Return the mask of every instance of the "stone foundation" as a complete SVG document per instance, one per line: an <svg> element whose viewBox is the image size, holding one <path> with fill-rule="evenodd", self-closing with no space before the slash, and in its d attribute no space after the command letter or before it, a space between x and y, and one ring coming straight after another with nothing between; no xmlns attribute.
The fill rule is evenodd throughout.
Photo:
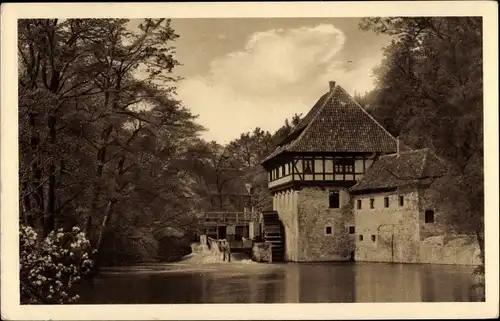
<svg viewBox="0 0 500 321"><path fill-rule="evenodd" d="M329 188L302 188L299 194L298 205L298 244L299 254L297 258L298 262L331 261L349 261L354 250L354 235L349 235L348 229L353 223L351 211L344 211L340 208L329 208ZM340 207L349 205L349 195L346 188L333 188L340 192ZM326 232L327 226L331 228L331 235Z"/></svg>
<svg viewBox="0 0 500 321"><path fill-rule="evenodd" d="M461 236L450 238L446 238L442 236L437 236L424 239L421 243L420 248L420 263L444 264L465 265L480 265L481 263L480 252L479 247L474 237L468 236Z"/></svg>
<svg viewBox="0 0 500 321"><path fill-rule="evenodd" d="M285 249L285 261L297 261L298 257L298 207L297 207L299 191L288 189L288 190L276 193L273 197L273 209L278 212L279 217L283 224L285 235L284 245Z"/></svg>
<svg viewBox="0 0 500 321"><path fill-rule="evenodd" d="M272 256L270 244L266 243L259 243L255 242L254 244L253 242L252 253L252 260L258 262L271 262L271 256Z"/></svg>
<svg viewBox="0 0 500 321"><path fill-rule="evenodd" d="M421 191L414 189L401 189L396 192L376 193L350 196L346 188L303 187L299 190L288 189L274 194L273 199L274 207L283 223L285 232L285 260L297 262L338 261L350 260L353 254L356 261L392 262L399 263L422 263L480 265L479 250L475 240L468 237L443 238L445 231L443 212L436 204L431 204ZM341 208L329 208L329 189L339 190ZM426 223L424 213L427 208L435 211L435 221ZM349 227L354 227L354 234L349 234ZM358 201L361 201L361 208L358 208ZM402 196L404 203L399 203ZM373 198L373 209L370 203ZM388 199L388 207L384 198Z"/></svg>

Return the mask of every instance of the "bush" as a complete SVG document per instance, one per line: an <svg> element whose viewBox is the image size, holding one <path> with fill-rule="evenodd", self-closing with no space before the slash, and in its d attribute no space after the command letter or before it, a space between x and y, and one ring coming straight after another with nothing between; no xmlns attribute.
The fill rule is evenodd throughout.
<svg viewBox="0 0 500 321"><path fill-rule="evenodd" d="M20 270L21 304L40 303L52 304L75 303L79 298L75 286L79 281L91 271L93 264L91 257L93 253L89 241L83 232L77 227L73 227L70 232L65 232L61 229L50 233L44 240L39 241L37 234L31 226L21 225L20 230Z"/></svg>
<svg viewBox="0 0 500 321"><path fill-rule="evenodd" d="M474 283L469 287L471 301L479 301L484 302L485 300L485 268L483 264L477 266L473 272L473 277Z"/></svg>

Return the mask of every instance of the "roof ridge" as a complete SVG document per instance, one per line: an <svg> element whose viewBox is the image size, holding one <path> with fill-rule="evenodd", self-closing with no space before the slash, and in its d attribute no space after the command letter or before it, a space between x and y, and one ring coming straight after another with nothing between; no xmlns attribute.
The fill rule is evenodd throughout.
<svg viewBox="0 0 500 321"><path fill-rule="evenodd" d="M398 154L395 153L393 154L387 154L381 155L377 158L389 157L391 156L395 156Z"/></svg>
<svg viewBox="0 0 500 321"><path fill-rule="evenodd" d="M359 108L367 115L394 140L397 141L397 138L396 138L388 131L372 116L355 100L353 96L349 94L346 90L339 85L337 86L355 103L358 108Z"/></svg>
<svg viewBox="0 0 500 321"><path fill-rule="evenodd" d="M325 99L320 107L317 111L315 115L314 115L306 126L299 135L294 141L290 143L289 148L293 148L298 141L302 138L313 123L324 108L329 100L333 97L333 95L339 86L338 85L333 88Z"/></svg>
<svg viewBox="0 0 500 321"><path fill-rule="evenodd" d="M420 175L424 175L425 171L425 170L427 167L427 158L429 151L428 147L423 149L424 153L424 158L422 163L422 167L421 170Z"/></svg>
<svg viewBox="0 0 500 321"><path fill-rule="evenodd" d="M449 161L441 157L433 150L429 148L424 148L427 150L426 157L430 156L434 158L442 166L441 169L445 168L443 169L446 171L449 169L450 163Z"/></svg>
<svg viewBox="0 0 500 321"><path fill-rule="evenodd" d="M427 147L424 149L427 149L430 154L431 152L431 155L437 159L445 165L447 165L449 162L445 159L440 156L434 151Z"/></svg>
<svg viewBox="0 0 500 321"><path fill-rule="evenodd" d="M415 149L405 151L401 151L400 150L399 155L404 154L406 154L414 152L421 152L429 149L426 147L427 148ZM379 157L390 156L396 156L398 155L397 151L396 153L394 153L382 155Z"/></svg>

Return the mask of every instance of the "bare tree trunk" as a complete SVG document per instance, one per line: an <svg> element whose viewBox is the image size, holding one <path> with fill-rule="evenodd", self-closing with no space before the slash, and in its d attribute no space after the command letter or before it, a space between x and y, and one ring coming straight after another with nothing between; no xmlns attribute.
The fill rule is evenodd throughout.
<svg viewBox="0 0 500 321"><path fill-rule="evenodd" d="M101 255L101 251L103 239L108 228L108 224L112 218L114 206L118 200L116 196L127 184L126 184L118 189L116 187L116 180L121 178L127 169L124 168L125 160L123 156L119 161L116 168L117 174L117 178L113 178L111 186L111 197L108 201L105 213L101 225L101 229L99 235L97 239L95 248L97 253L94 265L95 269L95 273L98 271L100 263Z"/></svg>
<svg viewBox="0 0 500 321"><path fill-rule="evenodd" d="M107 228L107 224L108 222L111 218L111 214L113 210L114 204L116 203L116 199L111 199L113 200L109 200L107 205L105 215L104 213L103 221L101 225L101 229L96 244L96 248L99 253L100 249L102 244L103 235L105 234Z"/></svg>
<svg viewBox="0 0 500 321"><path fill-rule="evenodd" d="M485 263L484 243L484 241L483 232L479 227L476 227L476 237L480 251L481 259L483 267Z"/></svg>
<svg viewBox="0 0 500 321"><path fill-rule="evenodd" d="M90 238L92 227L93 222L92 220L97 210L98 204L98 200L101 192L102 186L100 179L102 178L107 149L107 142L111 133L113 126L109 125L101 132L101 137L103 144L99 149L96 156L97 165L96 170L96 181L92 199L91 209L89 214L86 220L85 227L85 232Z"/></svg>
<svg viewBox="0 0 500 321"><path fill-rule="evenodd" d="M32 211L31 201L30 196L26 193L28 193L28 183L23 181L22 186L22 191L26 194L23 198L23 203L24 211L23 209L24 214L23 217L27 225L33 227L31 228L35 228L36 221Z"/></svg>
<svg viewBox="0 0 500 321"><path fill-rule="evenodd" d="M44 236L46 236L54 229L55 219L55 214L56 194L55 190L56 188L55 163L55 159L52 159L49 164L48 173L49 171L48 190L47 196L48 200L46 212L44 216ZM55 150L56 144L56 119L55 115L51 115L48 117L49 139L49 144L52 150L52 156L57 154Z"/></svg>
<svg viewBox="0 0 500 321"><path fill-rule="evenodd" d="M36 127L35 115L33 113L29 113L30 138L30 146L32 155L34 155L34 159L31 163L32 176L32 188L34 189L33 196L34 197L36 206L32 214L35 216L35 220L37 221L35 225L41 227L43 232L43 214L45 210L44 193L44 189L42 181L42 163L40 155L40 151L38 150L40 139L40 137Z"/></svg>
<svg viewBox="0 0 500 321"><path fill-rule="evenodd" d="M96 254L94 259L94 263L92 271L89 276L90 277L96 276L98 272L101 264L102 255L101 250L102 242L107 228L107 224L110 219L110 218L116 199L111 199L113 200L109 200L106 209L101 225L101 229L97 240L96 243L95 250L96 248Z"/></svg>

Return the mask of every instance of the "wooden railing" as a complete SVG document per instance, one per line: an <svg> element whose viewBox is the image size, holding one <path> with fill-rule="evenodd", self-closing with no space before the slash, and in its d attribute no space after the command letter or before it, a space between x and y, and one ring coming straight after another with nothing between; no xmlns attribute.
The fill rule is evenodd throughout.
<svg viewBox="0 0 500 321"><path fill-rule="evenodd" d="M199 217L199 223L207 222L211 222L231 224L247 224L245 223L255 222L259 221L259 213L255 212L206 212L201 214Z"/></svg>

